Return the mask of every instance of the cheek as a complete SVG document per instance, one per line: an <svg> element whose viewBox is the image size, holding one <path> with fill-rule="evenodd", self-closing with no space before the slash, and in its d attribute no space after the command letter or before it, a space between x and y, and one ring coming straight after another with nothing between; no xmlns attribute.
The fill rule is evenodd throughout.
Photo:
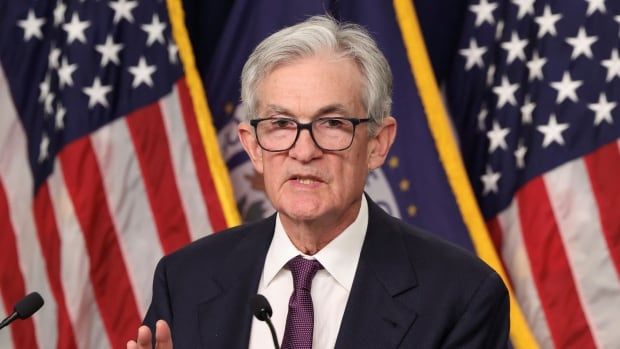
<svg viewBox="0 0 620 349"><path fill-rule="evenodd" d="M264 184L268 195L276 192L283 184L283 178L285 177L284 170L284 166L271 159L270 161L260 161L261 172L263 176Z"/></svg>
<svg viewBox="0 0 620 349"><path fill-rule="evenodd" d="M368 172L368 163L365 152L360 152L355 154L355 156L345 161L344 159L341 163L339 171L336 174L340 180L341 185L354 191L358 191L361 186L363 189Z"/></svg>

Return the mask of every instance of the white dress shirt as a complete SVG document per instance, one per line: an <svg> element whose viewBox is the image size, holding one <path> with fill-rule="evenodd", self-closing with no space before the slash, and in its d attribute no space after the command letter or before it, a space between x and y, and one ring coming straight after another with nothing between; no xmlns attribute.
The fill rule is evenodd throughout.
<svg viewBox="0 0 620 349"><path fill-rule="evenodd" d="M366 199L363 195L360 210L354 222L332 241L313 256L307 256L297 250L288 237L282 225L279 214L276 218L275 232L267 254L257 293L264 295L270 303L273 311L272 320L280 345L283 338L288 310L288 303L293 290L293 280L291 272L284 267L289 260L300 254L307 258L318 260L324 268L318 271L313 280L311 290L314 312L313 348L334 348L338 333L357 267L368 223L368 208ZM273 341L267 324L253 317L250 338L249 349L264 349L273 347Z"/></svg>

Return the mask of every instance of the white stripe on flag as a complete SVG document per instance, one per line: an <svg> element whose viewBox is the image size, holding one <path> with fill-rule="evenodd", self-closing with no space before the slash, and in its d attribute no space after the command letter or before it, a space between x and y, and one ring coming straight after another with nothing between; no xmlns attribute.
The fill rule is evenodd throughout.
<svg viewBox="0 0 620 349"><path fill-rule="evenodd" d="M501 228L502 234L502 240L501 255L511 279L517 300L538 342L540 348L547 349L551 349L555 347L547 324L547 320L541 304L539 296L531 271L531 267L528 255L523 239L518 207L516 198L514 198L510 206L503 211L498 216L498 222Z"/></svg>
<svg viewBox="0 0 620 349"><path fill-rule="evenodd" d="M178 189L190 232L191 239L195 240L208 234L212 233L212 228L200 185L198 181L198 177L192 154L192 150L190 146L181 108L181 102L178 95L178 86L175 84L170 94L160 100L160 106L165 128L168 138L173 168L175 175L175 181Z"/></svg>
<svg viewBox="0 0 620 349"><path fill-rule="evenodd" d="M5 328L4 330L0 330L0 348L6 349L10 349L14 348L12 340L11 333L8 329ZM9 309L4 308L4 302L1 301L3 299L2 290L0 287L0 311L3 314L9 314Z"/></svg>
<svg viewBox="0 0 620 349"><path fill-rule="evenodd" d="M57 343L57 306L51 291L48 279L45 260L42 254L32 213L33 187L33 180L28 160L26 137L18 116L7 88L0 88L0 106L2 106L2 115L0 119L0 181L4 183L9 209L9 215L14 229L20 268L24 278L26 294L37 290L45 300L45 307L38 311L34 319L35 331L40 348L45 348L47 343ZM3 69L0 66L0 86L8 86Z"/></svg>
<svg viewBox="0 0 620 349"><path fill-rule="evenodd" d="M571 266L584 312L589 322L594 339L598 348L609 348L616 347L620 341L620 332L617 327L620 322L620 285L617 274L611 260L609 252L600 223L598 208L592 190L587 171L582 160L578 159L565 164L544 175L544 179L569 262Z"/></svg>
<svg viewBox="0 0 620 349"><path fill-rule="evenodd" d="M66 188L60 162L56 160L54 173L48 179L48 185L52 204L59 234L61 238L60 254L61 258L61 280L65 295L67 310L73 326L76 341L78 348L109 348L110 344L98 309L90 279L90 263L83 236L80 226L76 218L73 203Z"/></svg>
<svg viewBox="0 0 620 349"><path fill-rule="evenodd" d="M145 188L135 150L125 119L121 118L95 132L91 137L91 141L99 166L113 223L118 234L118 239L134 294L141 315L145 314L151 299L152 279L156 264L163 255L163 251Z"/></svg>

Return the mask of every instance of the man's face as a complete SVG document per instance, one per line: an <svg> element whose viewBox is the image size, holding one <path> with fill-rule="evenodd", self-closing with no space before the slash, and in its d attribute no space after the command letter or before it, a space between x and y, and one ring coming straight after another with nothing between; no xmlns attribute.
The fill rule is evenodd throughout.
<svg viewBox="0 0 620 349"><path fill-rule="evenodd" d="M271 152L260 149L248 124L241 125L239 131L242 142L253 162L255 169L263 174L267 195L282 219L297 223L304 222L322 222L328 224L339 222L352 222L357 214L368 170L381 166L388 149L382 149L381 141L368 135L368 127L365 122L357 127L351 148L341 151L323 151L316 146L307 130L302 130L295 144L289 151ZM258 109L260 118L287 116L304 123L310 122L316 118L329 116L366 118L366 111L362 103L362 76L356 64L350 59L327 54L300 59L278 67L265 77L257 91L259 103ZM392 131L388 148L394 136Z"/></svg>

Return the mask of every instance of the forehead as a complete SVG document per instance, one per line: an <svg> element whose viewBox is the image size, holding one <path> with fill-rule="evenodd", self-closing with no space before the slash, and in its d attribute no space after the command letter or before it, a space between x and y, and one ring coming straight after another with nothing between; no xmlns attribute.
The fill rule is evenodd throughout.
<svg viewBox="0 0 620 349"><path fill-rule="evenodd" d="M284 109L296 116L309 116L330 105L341 105L347 112L360 116L364 111L362 100L363 80L359 67L352 59L334 54L325 53L309 57L300 58L276 67L262 79L258 86L257 92L259 113L263 113L272 108Z"/></svg>

